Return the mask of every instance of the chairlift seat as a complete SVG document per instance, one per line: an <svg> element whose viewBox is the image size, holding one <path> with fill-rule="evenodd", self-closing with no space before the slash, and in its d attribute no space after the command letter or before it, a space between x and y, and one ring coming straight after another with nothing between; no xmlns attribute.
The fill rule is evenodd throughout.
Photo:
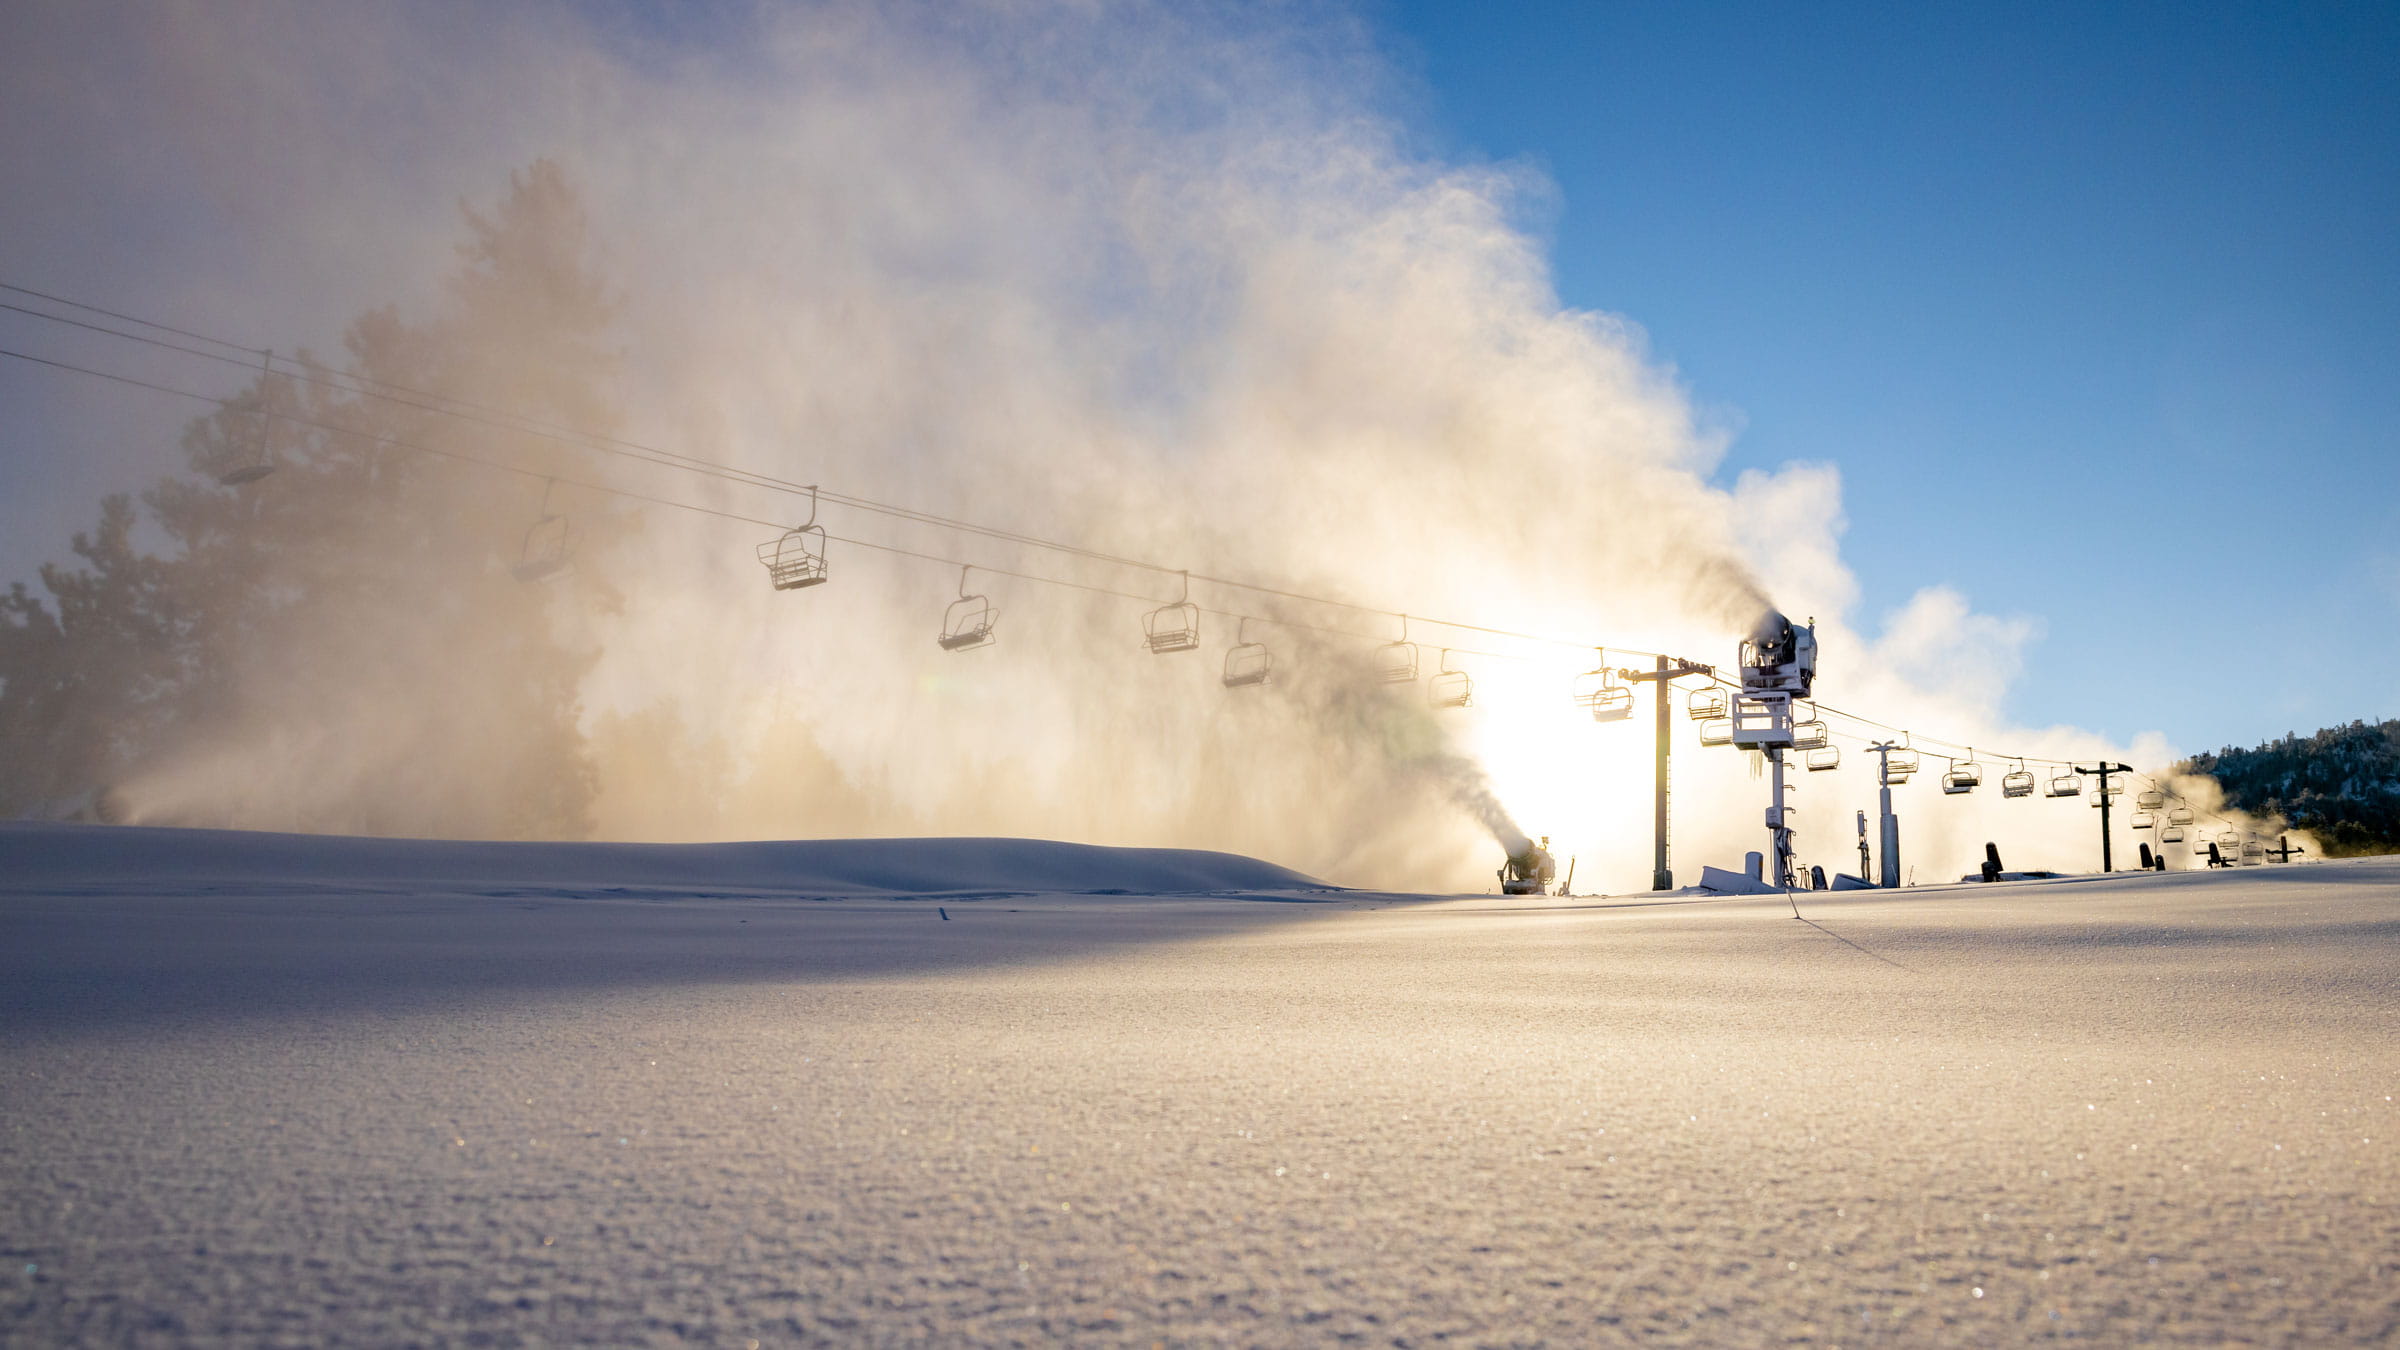
<svg viewBox="0 0 2400 1350"><path fill-rule="evenodd" d="M937 644L944 650L961 651L982 647L994 641L993 631L997 616L997 609L983 595L969 595L949 604Z"/></svg>
<svg viewBox="0 0 2400 1350"><path fill-rule="evenodd" d="M2155 811L2163 807L2166 801L2166 794L2159 790L2145 790L2137 794L2136 803L2139 809L2145 811Z"/></svg>
<svg viewBox="0 0 2400 1350"><path fill-rule="evenodd" d="M2161 832L2160 836L2162 843L2183 843L2186 839L2186 831L2179 826L2170 823Z"/></svg>
<svg viewBox="0 0 2400 1350"><path fill-rule="evenodd" d="M772 588L779 591L803 588L823 583L828 579L828 568L825 556L825 533L821 527L811 525L792 529L777 539L758 546L757 556L768 572Z"/></svg>
<svg viewBox="0 0 2400 1350"><path fill-rule="evenodd" d="M2050 781L2045 795L2056 798L2081 796L2083 787L2081 776L2071 773L2051 777Z"/></svg>
<svg viewBox="0 0 2400 1350"><path fill-rule="evenodd" d="M2155 828L2157 824L2157 817L2150 812L2138 811L2130 819L2130 828L2138 830Z"/></svg>
<svg viewBox="0 0 2400 1350"><path fill-rule="evenodd" d="M1224 687L1237 688L1261 685L1269 682L1272 665L1272 654L1263 643L1239 643L1229 648L1225 659L1221 681Z"/></svg>
<svg viewBox="0 0 2400 1350"><path fill-rule="evenodd" d="M1717 718L1701 722L1698 732L1699 743L1704 746L1723 746L1732 744L1734 730L1730 718Z"/></svg>
<svg viewBox="0 0 2400 1350"><path fill-rule="evenodd" d="M1428 686L1428 701L1434 708L1463 708L1472 705L1472 683L1470 675L1463 671L1445 671L1431 676Z"/></svg>
<svg viewBox="0 0 2400 1350"><path fill-rule="evenodd" d="M1193 650L1200 646L1199 611L1196 605L1187 602L1163 606L1144 615L1145 644L1153 654L1165 654Z"/></svg>
<svg viewBox="0 0 2400 1350"><path fill-rule="evenodd" d="M1803 762L1807 770L1813 772L1832 770L1838 768L1841 760L1841 752L1838 746L1826 744L1808 749Z"/></svg>
<svg viewBox="0 0 2400 1350"><path fill-rule="evenodd" d="M1413 682L1418 674L1420 653L1417 645L1406 640L1378 646L1373 657L1375 671L1381 681L1392 684Z"/></svg>
<svg viewBox="0 0 2400 1350"><path fill-rule="evenodd" d="M565 573L570 563L571 541L568 519L563 515L545 514L528 529L521 546L519 559L511 568L511 573L519 582L534 583L548 580Z"/></svg>
<svg viewBox="0 0 2400 1350"><path fill-rule="evenodd" d="M2035 791L2036 784L2034 776L2028 771L2019 770L2010 772L2004 775L2001 784L2002 795L2006 798L2019 798L2029 796Z"/></svg>

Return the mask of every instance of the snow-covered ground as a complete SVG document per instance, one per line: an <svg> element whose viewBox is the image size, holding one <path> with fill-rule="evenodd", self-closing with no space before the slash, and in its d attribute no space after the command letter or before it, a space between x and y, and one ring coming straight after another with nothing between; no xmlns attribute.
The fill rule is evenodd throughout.
<svg viewBox="0 0 2400 1350"><path fill-rule="evenodd" d="M1249 859L1002 841L863 841L704 847L437 844L52 826L0 827L0 1343L1000 1342L1982 1344L2045 1340L2391 1344L2400 1327L2400 860L1800 898L1646 900L1444 899L1343 892Z"/></svg>

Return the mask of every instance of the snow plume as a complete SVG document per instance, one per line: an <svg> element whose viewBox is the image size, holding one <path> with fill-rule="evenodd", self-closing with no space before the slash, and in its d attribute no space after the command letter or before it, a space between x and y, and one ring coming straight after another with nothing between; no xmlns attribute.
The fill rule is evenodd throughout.
<svg viewBox="0 0 2400 1350"><path fill-rule="evenodd" d="M362 450L319 479L269 477L203 530L222 578L254 575L238 541L287 541L308 572L349 586L341 603L272 607L225 627L224 679L130 759L121 786L147 818L397 833L584 833L627 839L982 832L1238 850L1357 884L1478 887L1522 818L1617 888L1648 879L1647 720L1596 728L1565 697L1578 670L1628 661L1197 580L1202 651L1148 655L1135 601L1005 576L1016 571L1171 602L1182 582L1101 554L1498 628L1625 643L1724 664L1759 611L1820 616L1826 697L1931 726L2001 728L1991 688L1922 688L1897 669L1938 666L1849 627L1837 476L1818 465L1712 483L1724 443L1625 319L1562 309L1517 209L1547 189L1523 171L1412 157L1369 35L1339 12L1212 4L793 4L706 10L673 32L574 7L36 4L11 62L87 73L40 81L59 109L7 105L0 123L73 134L16 156L30 201L112 182L126 216L17 253L79 259L119 238L161 271L87 264L84 291L284 346L364 313L341 359L484 403L792 480L1087 546L1071 557L824 499L818 519L836 535L979 564L963 584L1001 606L997 644L958 655L932 641L959 570L836 542L829 585L774 593L750 551L776 531L608 499L594 483L784 523L808 515L807 499L423 414L377 434L530 469L534 479ZM1758 846L1759 794L1735 756L1691 752L1677 752L1678 851L1687 868ZM1360 690L1355 654L1403 636L1477 680L1476 702L1432 740L1418 687ZM506 575L550 477L581 539L572 578L527 588ZM1807 845L1839 862L1861 786L1855 762L1800 794ZM1221 688L1232 610L1276 653L1272 684ZM445 291L461 198L478 204L465 273ZM1980 826L1918 854L1954 871L1980 851ZM2040 753L2103 748L2065 730L2015 738ZM373 503L353 529L322 530L340 500ZM108 118L79 120L75 89L104 89ZM157 245L161 221L230 220ZM301 505L303 480L350 494Z"/></svg>

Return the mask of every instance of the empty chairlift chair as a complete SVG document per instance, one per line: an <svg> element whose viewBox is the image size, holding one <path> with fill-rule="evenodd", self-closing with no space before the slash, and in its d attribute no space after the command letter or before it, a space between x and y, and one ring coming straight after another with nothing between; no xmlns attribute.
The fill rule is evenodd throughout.
<svg viewBox="0 0 2400 1350"><path fill-rule="evenodd" d="M1221 681L1225 688L1238 688L1264 685L1271 680L1272 654L1264 644L1246 641L1246 617L1237 625L1237 642L1227 650Z"/></svg>
<svg viewBox="0 0 2400 1350"><path fill-rule="evenodd" d="M2137 809L2144 811L2156 811L2164 808L2168 795L2162 790L2152 789L2139 792L2136 797Z"/></svg>
<svg viewBox="0 0 2400 1350"><path fill-rule="evenodd" d="M2032 795L2036 787L2035 778L2020 760L2017 769L2005 774L2000 782L2003 798L2020 798Z"/></svg>
<svg viewBox="0 0 2400 1350"><path fill-rule="evenodd" d="M1620 682L1615 672L1606 668L1597 668L1577 677L1574 696L1576 703L1587 710L1595 721L1608 722L1621 721L1631 717L1635 698L1631 686ZM1704 722L1702 729L1703 744L1731 743L1731 723L1727 721L1725 742L1710 741L1708 733L1714 722Z"/></svg>
<svg viewBox="0 0 2400 1350"><path fill-rule="evenodd" d="M980 648L994 641L993 631L998 612L986 596L969 593L966 588L971 566L962 566L959 598L947 607L937 643L943 650L962 651Z"/></svg>
<svg viewBox="0 0 2400 1350"><path fill-rule="evenodd" d="M1723 718L1727 715L1727 698L1724 690L1713 685L1694 689L1687 701L1687 711L1693 720L1704 721Z"/></svg>
<svg viewBox="0 0 2400 1350"><path fill-rule="evenodd" d="M536 583L550 580L565 573L570 566L573 542L569 521L565 515L551 512L549 505L555 480L546 482L540 513L523 538L518 559L511 567L511 573L519 582Z"/></svg>
<svg viewBox="0 0 2400 1350"><path fill-rule="evenodd" d="M2186 839L2186 831L2180 826L2170 823L2161 830L2160 836L2162 843L2183 843Z"/></svg>
<svg viewBox="0 0 2400 1350"><path fill-rule="evenodd" d="M1838 768L1841 761L1841 753L1838 747L1830 744L1823 744L1807 750L1804 759L1806 770L1813 772L1826 771Z"/></svg>
<svg viewBox="0 0 2400 1350"><path fill-rule="evenodd" d="M1943 779L1942 790L1945 795L1957 795L1969 793L1981 785L1983 778L1982 766L1973 760L1970 748L1970 758L1953 762Z"/></svg>
<svg viewBox="0 0 2400 1350"><path fill-rule="evenodd" d="M1188 573L1183 573L1183 594L1178 601L1146 613L1144 617L1145 645L1154 655L1195 650L1200 644L1200 611L1188 598Z"/></svg>
<svg viewBox="0 0 2400 1350"><path fill-rule="evenodd" d="M2129 824L2131 829L2140 830L2155 828L2157 824L2157 816L2150 812L2137 810L2131 817Z"/></svg>
<svg viewBox="0 0 2400 1350"><path fill-rule="evenodd" d="M1733 724L1730 718L1717 718L1701 722L1698 731L1699 743L1704 746L1722 746L1731 745L1733 741Z"/></svg>
<svg viewBox="0 0 2400 1350"><path fill-rule="evenodd" d="M1378 647L1373 654L1372 665L1378 678L1385 683L1411 683L1418 675L1420 653L1418 647L1407 639L1407 616L1401 614L1401 637L1398 641Z"/></svg>
<svg viewBox="0 0 2400 1350"><path fill-rule="evenodd" d="M1435 708L1463 708L1472 705L1472 680L1468 673L1451 669L1449 664L1450 654L1448 649L1442 649L1440 670L1428 681L1428 703Z"/></svg>
<svg viewBox="0 0 2400 1350"><path fill-rule="evenodd" d="M1793 748L1803 750L1829 748L1830 738L1829 727L1821 720L1812 719L1796 723L1793 729Z"/></svg>
<svg viewBox="0 0 2400 1350"><path fill-rule="evenodd" d="M2188 826L2193 824L2195 820L2194 813L2188 807L2178 806L2171 809L2168 814L2167 819L2170 826Z"/></svg>
<svg viewBox="0 0 2400 1350"><path fill-rule="evenodd" d="M2083 787L2082 778L2070 768L2065 771L2050 778L2045 795L2055 798L2082 796Z"/></svg>
<svg viewBox="0 0 2400 1350"><path fill-rule="evenodd" d="M1919 754L1912 749L1897 748L1890 751L1884 758L1883 775L1890 783L1897 784L1907 781L1920 767Z"/></svg>
<svg viewBox="0 0 2400 1350"><path fill-rule="evenodd" d="M823 583L828 579L825 532L816 522L816 487L811 485L811 514L803 525L787 531L776 539L759 545L755 554L767 570L772 588L779 591L800 589Z"/></svg>
<svg viewBox="0 0 2400 1350"><path fill-rule="evenodd" d="M268 476L277 468L272 445L273 419L269 378L272 372L272 349L262 353L262 374L258 389L258 400L251 443L245 451L239 451L222 462L214 475L217 482L224 486L243 486Z"/></svg>

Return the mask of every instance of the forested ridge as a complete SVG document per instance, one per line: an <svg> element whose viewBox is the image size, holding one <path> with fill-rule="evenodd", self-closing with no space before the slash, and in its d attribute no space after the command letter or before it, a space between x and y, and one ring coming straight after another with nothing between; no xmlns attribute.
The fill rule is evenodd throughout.
<svg viewBox="0 0 2400 1350"><path fill-rule="evenodd" d="M2333 856L2400 852L2400 719L2373 723L2358 721L2245 749L2232 747L2193 757L2186 766L2191 772L2212 776L2221 784L2229 805L2263 816L2281 815L2296 827L2315 833Z"/></svg>

